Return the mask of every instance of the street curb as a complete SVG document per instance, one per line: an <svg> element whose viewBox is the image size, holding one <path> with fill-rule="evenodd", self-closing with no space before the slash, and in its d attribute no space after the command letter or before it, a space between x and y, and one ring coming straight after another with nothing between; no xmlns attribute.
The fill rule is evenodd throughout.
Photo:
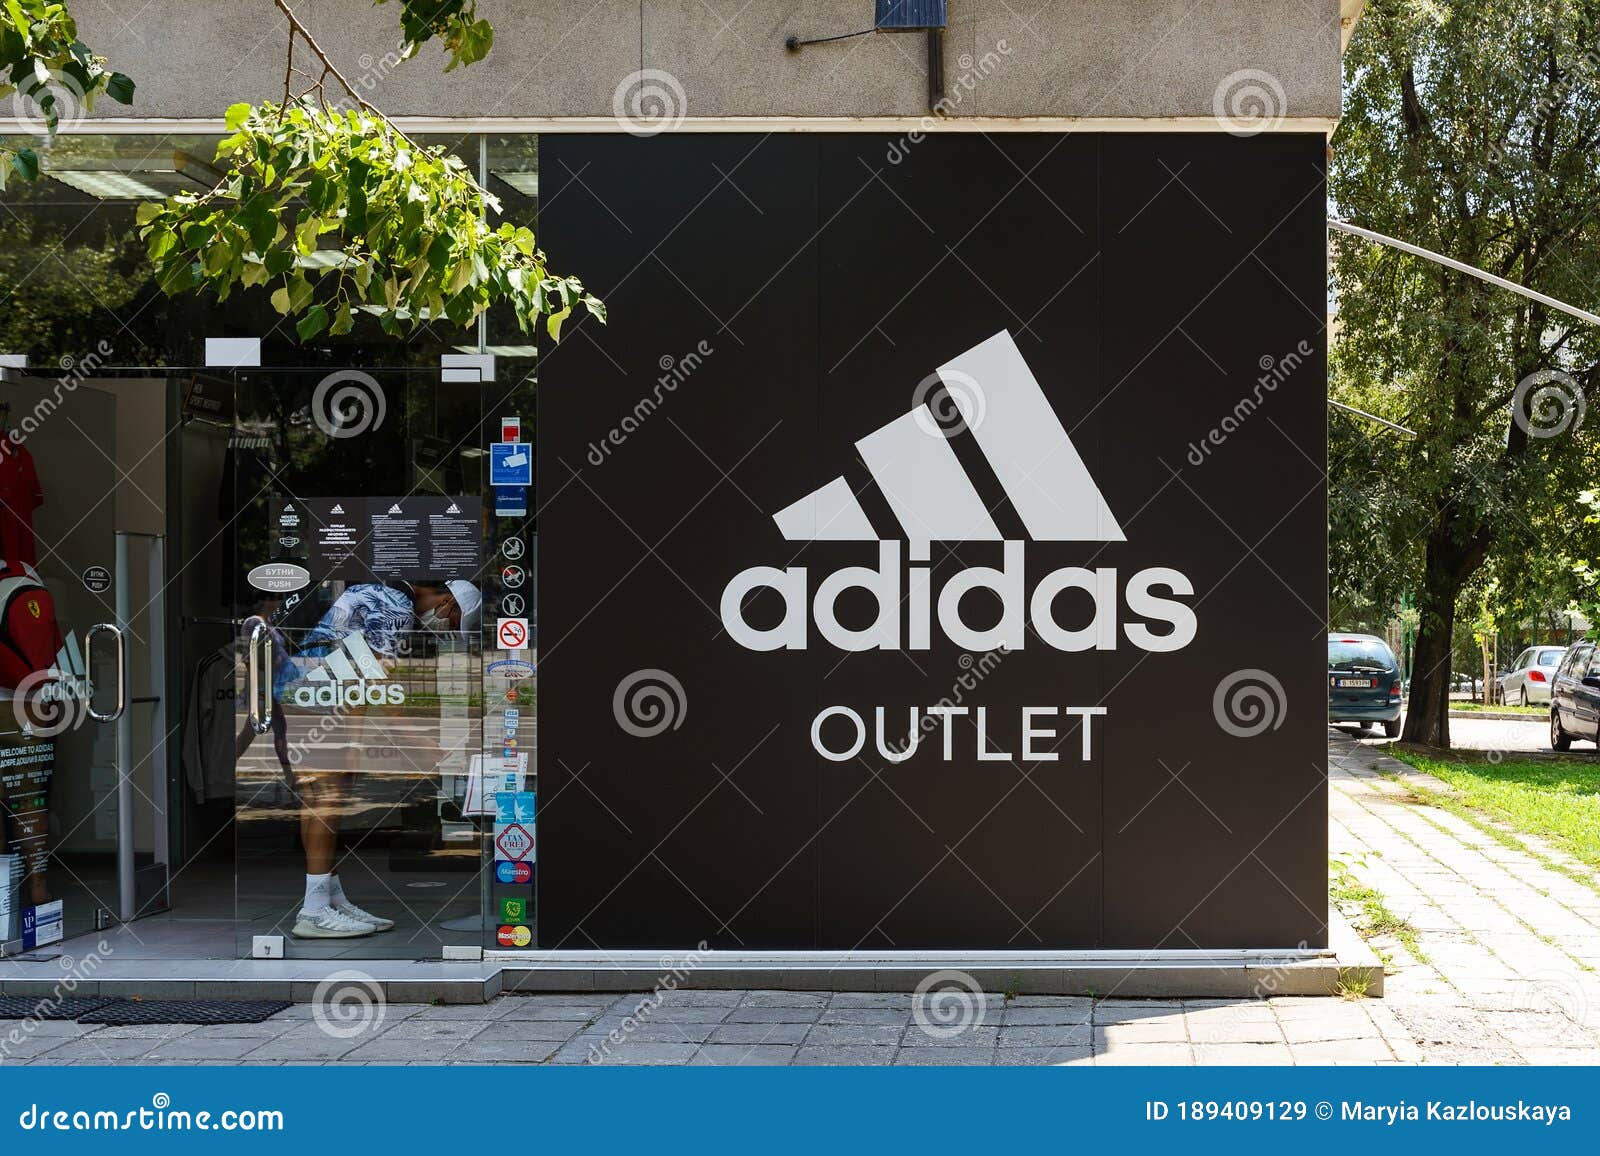
<svg viewBox="0 0 1600 1156"><path fill-rule="evenodd" d="M1450 710L1447 716L1453 719L1479 719L1495 721L1518 721L1543 722L1548 721L1548 715L1538 715L1505 711L1462 711Z"/></svg>

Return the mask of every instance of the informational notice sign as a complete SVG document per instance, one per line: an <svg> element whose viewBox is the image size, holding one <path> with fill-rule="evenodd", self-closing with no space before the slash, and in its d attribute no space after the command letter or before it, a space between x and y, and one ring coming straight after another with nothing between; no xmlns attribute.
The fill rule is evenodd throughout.
<svg viewBox="0 0 1600 1156"><path fill-rule="evenodd" d="M384 497L307 498L299 502L302 534L309 567L317 580L338 579L353 581L475 579L481 568L481 499L467 496L409 495Z"/></svg>

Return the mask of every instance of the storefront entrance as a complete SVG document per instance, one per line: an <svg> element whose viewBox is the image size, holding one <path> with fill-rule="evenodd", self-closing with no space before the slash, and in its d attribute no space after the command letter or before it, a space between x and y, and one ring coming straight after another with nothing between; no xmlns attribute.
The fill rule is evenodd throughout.
<svg viewBox="0 0 1600 1156"><path fill-rule="evenodd" d="M504 747L484 752L485 626L488 611L532 618L531 564L506 588L491 521L510 528L485 495L490 440L482 415L516 413L525 380L498 386L473 372L393 369L100 371L98 376L51 378L9 372L0 388L0 582L0 798L4 807L0 952L49 954L75 938L121 926L126 950L177 956L439 958L446 946L495 946L504 922L482 914L511 895L515 923L531 938L531 870L504 895L485 883L500 794L533 791L530 749L507 781ZM497 708L518 712L508 698L532 692L496 676Z"/></svg>
<svg viewBox="0 0 1600 1156"><path fill-rule="evenodd" d="M218 428L231 490L229 616L211 632L223 649L196 666L197 698L231 693L233 711L220 713L202 735L203 764L232 762L237 852L237 943L239 955L439 958L444 944L482 944L483 862L487 840L482 784L484 522L481 382L442 381L440 372L250 370L231 378L232 421Z"/></svg>

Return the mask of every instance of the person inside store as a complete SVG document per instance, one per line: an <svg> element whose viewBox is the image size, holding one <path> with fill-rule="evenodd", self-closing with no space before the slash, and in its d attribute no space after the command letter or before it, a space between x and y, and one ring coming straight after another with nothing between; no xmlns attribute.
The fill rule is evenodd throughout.
<svg viewBox="0 0 1600 1156"><path fill-rule="evenodd" d="M481 628L482 592L469 580L359 583L343 591L285 661L274 660L274 697L277 711L291 713L304 723L303 742L317 729L335 736L309 751L296 770L294 786L300 801L302 839L306 857L305 893L292 933L297 938L338 939L365 936L394 927L393 921L362 909L344 892L336 859L341 815L354 795L354 782L364 750L395 741L387 733L388 718L381 703L374 703L345 683L334 705L304 705L334 693L340 671L356 671L363 687L380 684L386 672L369 668L373 658L386 669L408 653L413 630L443 635L475 636Z"/></svg>

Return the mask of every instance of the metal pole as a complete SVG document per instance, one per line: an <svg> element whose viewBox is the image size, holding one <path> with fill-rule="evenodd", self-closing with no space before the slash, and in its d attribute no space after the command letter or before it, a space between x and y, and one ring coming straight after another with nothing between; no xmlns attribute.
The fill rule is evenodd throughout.
<svg viewBox="0 0 1600 1156"><path fill-rule="evenodd" d="M125 923L136 916L137 900L135 860L134 786L131 780L132 766L132 718L124 708L116 721L117 809L117 866L119 905L118 918ZM125 632L131 612L129 539L126 533L118 532L115 537L115 608L117 629Z"/></svg>
<svg viewBox="0 0 1600 1156"><path fill-rule="evenodd" d="M1600 325L1600 316L1576 307L1465 263L1427 249L1330 217L1327 222L1330 228L1394 248L1432 261L1530 299L1594 325Z"/></svg>

